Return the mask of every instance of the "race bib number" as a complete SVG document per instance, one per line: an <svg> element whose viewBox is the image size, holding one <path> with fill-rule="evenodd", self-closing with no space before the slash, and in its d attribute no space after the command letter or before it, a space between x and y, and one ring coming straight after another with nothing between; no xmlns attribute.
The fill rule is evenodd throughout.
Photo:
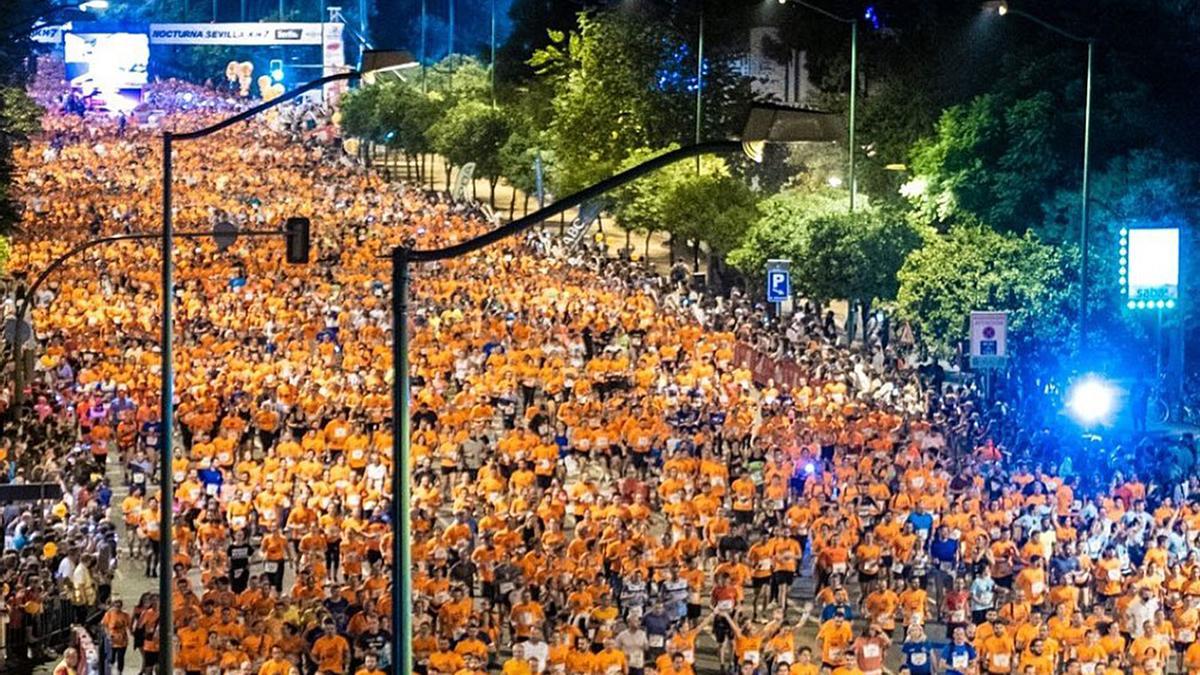
<svg viewBox="0 0 1200 675"><path fill-rule="evenodd" d="M771 570L772 566L771 560L766 559L758 561L758 569L762 571L767 571Z"/></svg>
<svg viewBox="0 0 1200 675"><path fill-rule="evenodd" d="M866 659L871 659L878 658L881 653L880 647L874 643L864 645L863 650L863 657Z"/></svg>
<svg viewBox="0 0 1200 675"><path fill-rule="evenodd" d="M1097 667L1095 663L1082 663L1080 666L1081 672L1087 675L1093 675L1096 671L1096 667Z"/></svg>
<svg viewBox="0 0 1200 675"><path fill-rule="evenodd" d="M1122 577L1121 571L1116 568L1107 570L1107 576L1108 580L1115 582L1120 581Z"/></svg>
<svg viewBox="0 0 1200 675"><path fill-rule="evenodd" d="M205 487L205 493L211 496L216 496L219 491L219 485L212 483L208 483Z"/></svg>
<svg viewBox="0 0 1200 675"><path fill-rule="evenodd" d="M146 483L146 477L143 473L137 472L139 473L134 473L132 479L135 484L140 485Z"/></svg>
<svg viewBox="0 0 1200 675"><path fill-rule="evenodd" d="M991 660L992 664L995 669L1007 670L1010 666L1011 662L1011 658L1009 654L1003 653L992 654Z"/></svg>
<svg viewBox="0 0 1200 675"><path fill-rule="evenodd" d="M760 655L759 651L755 650L747 650L744 655L744 660L757 665L760 660Z"/></svg>
<svg viewBox="0 0 1200 675"><path fill-rule="evenodd" d="M792 651L786 651L778 654L775 660L776 663L786 663L790 664L794 663L794 655Z"/></svg>
<svg viewBox="0 0 1200 675"><path fill-rule="evenodd" d="M734 604L732 600L722 600L718 602L716 607L718 611L727 612L733 609L733 604Z"/></svg>
<svg viewBox="0 0 1200 675"><path fill-rule="evenodd" d="M1181 642L1187 642L1189 643L1195 641L1196 637L1195 631L1190 629L1180 629L1178 632L1178 640Z"/></svg>
<svg viewBox="0 0 1200 675"><path fill-rule="evenodd" d="M955 653L952 658L952 666L957 670L962 670L966 669L969 663L969 659L968 654L959 652L961 653Z"/></svg>
<svg viewBox="0 0 1200 675"><path fill-rule="evenodd" d="M665 642L665 640L663 635L656 634L648 636L648 644L650 648L659 649L663 649Z"/></svg>
<svg viewBox="0 0 1200 675"><path fill-rule="evenodd" d="M950 613L950 619L952 623L965 623L966 619L966 614L965 610L955 610Z"/></svg>
<svg viewBox="0 0 1200 675"><path fill-rule="evenodd" d="M644 664L644 653L639 651L628 652L628 664L630 668L634 668L641 669Z"/></svg>
<svg viewBox="0 0 1200 675"><path fill-rule="evenodd" d="M1031 593L1034 597L1040 597L1045 589L1044 583L1040 582L1033 582L1030 587Z"/></svg>
<svg viewBox="0 0 1200 675"><path fill-rule="evenodd" d="M264 565L264 571L269 574L273 574L279 571L279 562L275 561L267 561Z"/></svg>
<svg viewBox="0 0 1200 675"><path fill-rule="evenodd" d="M927 663L928 659L927 654L923 652L916 652L911 654L910 661L912 665L917 666L923 666Z"/></svg>
<svg viewBox="0 0 1200 675"><path fill-rule="evenodd" d="M834 563L831 568L831 570L834 574L843 575L847 572L847 563Z"/></svg>

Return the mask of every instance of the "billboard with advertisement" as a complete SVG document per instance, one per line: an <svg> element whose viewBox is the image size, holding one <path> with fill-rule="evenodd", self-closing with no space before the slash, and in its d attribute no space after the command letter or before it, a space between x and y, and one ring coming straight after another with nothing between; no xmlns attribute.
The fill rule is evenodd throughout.
<svg viewBox="0 0 1200 675"><path fill-rule="evenodd" d="M1121 272L1121 282L1124 287L1127 305L1132 309L1159 308L1172 308L1179 299L1180 231L1178 227L1138 227L1122 231Z"/></svg>
<svg viewBox="0 0 1200 675"><path fill-rule="evenodd" d="M156 23L149 26L150 44L163 45L264 46L322 45L322 24L318 22L305 23L293 22L260 22L256 23ZM327 23L325 31L330 33L332 26L337 26L336 30L340 42L341 24Z"/></svg>

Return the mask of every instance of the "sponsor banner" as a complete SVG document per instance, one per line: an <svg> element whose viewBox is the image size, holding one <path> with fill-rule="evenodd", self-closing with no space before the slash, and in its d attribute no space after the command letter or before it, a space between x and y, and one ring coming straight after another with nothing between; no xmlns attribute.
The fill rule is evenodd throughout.
<svg viewBox="0 0 1200 675"><path fill-rule="evenodd" d="M200 45L257 46L322 45L321 23L298 23L294 22L280 23L261 22L257 23L158 23L150 25L149 32L151 45ZM341 24L330 23L325 25L327 34L335 30L340 44Z"/></svg>
<svg viewBox="0 0 1200 675"><path fill-rule="evenodd" d="M43 26L36 29L30 34L31 39L35 42L42 44L62 44L64 39L63 34L71 29L71 23L64 24Z"/></svg>
<svg viewBox="0 0 1200 675"><path fill-rule="evenodd" d="M343 39L343 23L325 23L323 33L323 46L322 51L323 75L328 76L340 73L345 71L345 51ZM335 105L347 88L348 84L345 80L326 84L324 89L325 102L330 105Z"/></svg>

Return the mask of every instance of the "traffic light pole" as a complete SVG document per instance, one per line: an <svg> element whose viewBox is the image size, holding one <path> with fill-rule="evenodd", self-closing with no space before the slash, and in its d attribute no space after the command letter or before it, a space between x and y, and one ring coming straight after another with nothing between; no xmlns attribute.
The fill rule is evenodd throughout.
<svg viewBox="0 0 1200 675"><path fill-rule="evenodd" d="M160 675L173 673L173 625L171 607L173 488L171 472L173 429L172 311L173 291L172 178L173 142L199 139L216 133L332 82L358 79L362 74L357 71L350 71L319 78L204 128L182 133L163 132L162 215L162 281L161 370L162 376L160 417L162 441L160 459L160 489L161 495L160 526L159 671Z"/></svg>
<svg viewBox="0 0 1200 675"><path fill-rule="evenodd" d="M48 277L73 258L90 249L104 244L115 243L123 241L134 241L157 240L161 238L161 233L136 233L97 238L82 242L50 262L38 275L24 292L16 316L17 332L14 336L14 342L19 343L20 339L19 330L20 323L29 313L36 294ZM239 231L236 236L254 237L287 235L291 232L287 230ZM172 233L174 239L200 239L214 236L214 232L187 231ZM23 398L24 393L20 383L23 378L18 367L16 380L18 384L14 399L19 403ZM14 344L13 354L19 353L19 344Z"/></svg>

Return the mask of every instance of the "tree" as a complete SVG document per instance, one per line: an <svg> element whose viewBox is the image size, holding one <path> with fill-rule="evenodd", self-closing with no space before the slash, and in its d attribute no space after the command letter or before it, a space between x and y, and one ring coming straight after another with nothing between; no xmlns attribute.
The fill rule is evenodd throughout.
<svg viewBox="0 0 1200 675"><path fill-rule="evenodd" d="M644 234L647 256L651 237L655 231L664 231L679 239L690 239L692 234L682 231L678 226L678 222L664 206L664 200L679 183L695 175L695 164L691 162L677 162L636 180L614 191L612 196L613 214L627 235L626 247L629 247L628 235L632 233ZM643 163L661 154L677 149L678 145L672 145L660 150L641 148L632 151L617 169L622 171ZM729 170L723 158L707 156L701 158L701 174L728 176Z"/></svg>
<svg viewBox="0 0 1200 675"><path fill-rule="evenodd" d="M810 191L795 190L779 193L758 203L759 219L749 227L740 244L727 255L727 262L745 274L757 278L765 274L767 260L779 258L797 261L803 259L807 224L812 218L846 211L848 207L847 195L831 189Z"/></svg>
<svg viewBox="0 0 1200 675"><path fill-rule="evenodd" d="M491 91L489 70L476 58L453 53L427 69L426 80L426 88L431 92L433 99L442 103L443 109L448 109L464 101L477 101L486 102L490 101Z"/></svg>
<svg viewBox="0 0 1200 675"><path fill-rule="evenodd" d="M673 235L693 240L694 251L698 249L698 243L702 241L708 244L712 253L709 258L710 266L710 277L722 277L724 256L739 243L749 227L758 217L757 198L742 179L716 172L698 174L690 173L671 185L661 199L660 210Z"/></svg>
<svg viewBox="0 0 1200 675"><path fill-rule="evenodd" d="M502 174L514 189L512 200L509 207L511 218L515 210L516 190L524 192L524 210L528 212L530 199L537 194L537 178L535 166L540 156L542 167L543 183L553 164L554 157L544 133L540 132L522 114L514 114L512 110L507 110L511 130L508 138L500 149L499 158Z"/></svg>
<svg viewBox="0 0 1200 675"><path fill-rule="evenodd" d="M691 139L694 128L680 121L694 119L695 66L686 41L666 24L631 9L579 14L577 31L551 34L552 44L535 52L529 62L553 88L551 136L559 163L555 182L561 192L571 192L611 175L632 150L645 147L656 148ZM731 76L730 64L716 60L709 62L705 98L710 101L705 119L705 137L721 137L727 132L734 100L749 100L749 88L745 78Z"/></svg>
<svg viewBox="0 0 1200 675"><path fill-rule="evenodd" d="M379 102L383 89L382 85L370 85L347 91L340 100L340 126L347 135L370 141L381 141L384 134L378 115L379 109Z"/></svg>
<svg viewBox="0 0 1200 675"><path fill-rule="evenodd" d="M33 118L38 115L24 91L34 67L31 31L40 18L50 12L50 3L45 0L0 0L0 15L4 15L4 26L0 30L0 236L3 240L3 250L7 250L7 238L12 228L20 219L21 209L10 193L12 181L14 147L27 141L27 135L38 127Z"/></svg>
<svg viewBox="0 0 1200 675"><path fill-rule="evenodd" d="M510 136L509 122L503 112L486 104L475 101L462 101L448 111L429 128L428 137L434 150L443 156L449 166L461 166L468 162L474 162L478 174L488 179L491 187L491 202L494 206L495 186L501 172L500 151Z"/></svg>
<svg viewBox="0 0 1200 675"><path fill-rule="evenodd" d="M424 155L433 150L426 132L439 116L438 104L412 84L400 81L383 84L375 102L375 115L383 141L389 148L395 148L405 153L406 159L415 170L419 180L424 181L426 177Z"/></svg>
<svg viewBox="0 0 1200 675"><path fill-rule="evenodd" d="M1009 312L1009 346L1026 360L1036 360L1040 354L1065 353L1071 334L1071 285L1064 271L1071 264L1059 250L1043 243L1033 234L998 233L975 222L954 225L947 235L934 236L922 247L909 254L899 272L898 312L901 318L911 322L921 342L943 357L952 356L958 341L966 338L969 313L974 310L1000 310Z"/></svg>
<svg viewBox="0 0 1200 675"><path fill-rule="evenodd" d="M730 263L758 278L764 273L768 258L790 259L795 288L799 294L820 304L836 299L844 299L865 311L874 301L895 299L898 288L896 275L904 258L922 243L923 233L900 214L872 208L868 205L853 213L848 213L846 197L842 193L826 189L821 191L791 191L766 200L761 204L762 217L748 232L741 245L729 255Z"/></svg>
<svg viewBox="0 0 1200 675"><path fill-rule="evenodd" d="M1039 221L1040 206L1059 177L1060 166L1053 144L1053 118L1056 113L1051 95L1044 93L1008 104L995 95L979 96L968 104L954 106L944 111L937 123L934 136L917 141L911 152L909 167L915 177L905 188L905 194L926 221L946 224L960 214L987 222L1004 231L1022 232Z"/></svg>

